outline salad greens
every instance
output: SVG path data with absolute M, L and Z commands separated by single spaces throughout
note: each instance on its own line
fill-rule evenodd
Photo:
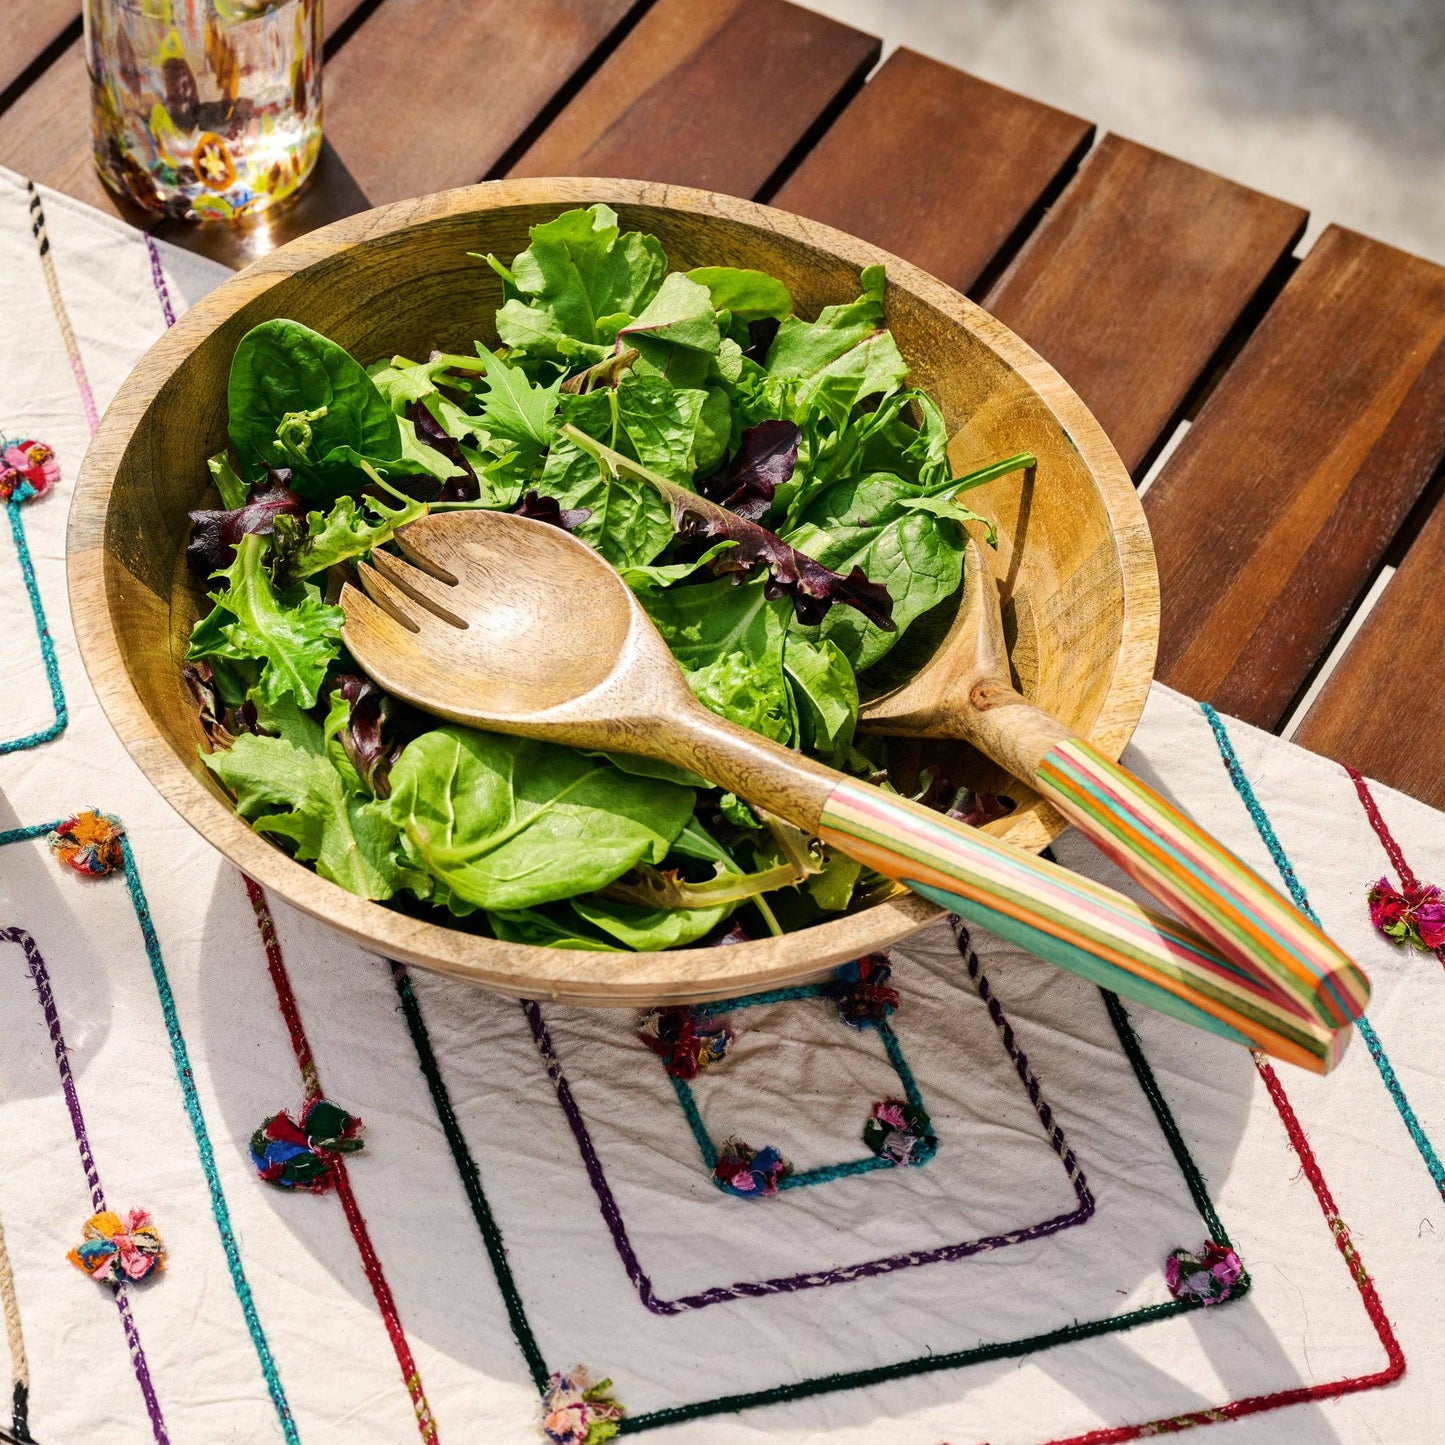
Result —
M 988 524 L 959 500 L 969 488 L 1033 463 L 1022 454 L 962 478 L 951 475 L 943 417 L 926 394 L 907 385 L 908 368 L 885 324 L 883 269 L 865 268 L 858 297 L 803 319 L 778 279 L 725 265 L 673 272 L 656 238 L 620 231 L 610 208 L 597 204 L 532 228 L 529 247 L 509 262 L 478 256 L 502 281 L 496 349 L 359 363 L 342 347 L 293 320 L 263 322 L 236 346 L 228 388 L 230 449 L 209 462 L 220 505 L 194 514 L 188 555 L 213 604 L 193 629 L 185 671 L 209 746 L 203 758 L 254 827 L 349 891 L 506 940 L 582 949 L 657 949 L 796 929 L 853 904 L 878 882 L 856 863 L 670 765 L 438 724 L 387 697 L 345 654 L 336 594 L 355 563 L 431 510 L 505 508 L 571 530 L 613 564 L 656 624 L 698 700 L 721 716 L 884 786 L 896 786 L 881 739 L 855 740 L 861 681 L 919 620 L 948 602 L 961 586 L 964 523 Z M 966 795 L 933 770 L 918 780 L 923 801 L 976 821 L 1002 810 L 998 801 Z

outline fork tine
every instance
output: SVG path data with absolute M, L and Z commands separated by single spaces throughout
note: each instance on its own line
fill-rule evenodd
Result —
M 392 620 L 412 634 L 418 634 L 422 629 L 413 615 L 411 600 L 366 562 L 359 562 L 356 569 L 364 591 L 360 595 L 360 600 L 368 601 Z
M 469 626 L 466 620 L 456 612 L 457 595 L 454 587 L 384 551 L 376 550 L 370 554 L 370 566 L 389 583 L 419 605 L 440 619 L 463 630 Z

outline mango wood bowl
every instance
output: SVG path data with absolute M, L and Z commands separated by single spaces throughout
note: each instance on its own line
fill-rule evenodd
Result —
M 371 210 L 294 240 L 227 281 L 190 310 L 142 359 L 108 410 L 82 467 L 68 523 L 68 584 L 81 655 L 105 712 L 139 767 L 193 828 L 265 888 L 382 953 L 513 995 L 615 1005 L 722 998 L 823 973 L 830 966 L 898 941 L 939 916 L 938 908 L 906 892 L 791 935 L 725 947 L 636 954 L 568 951 L 498 942 L 367 902 L 324 880 L 248 827 L 197 757 L 203 736 L 179 667 L 204 598 L 183 564 L 188 510 L 203 504 L 209 487 L 205 458 L 226 445 L 226 380 L 234 347 L 246 330 L 267 318 L 292 317 L 332 337 L 365 363 L 384 355 L 468 350 L 477 335 L 496 343 L 490 320 L 500 299 L 498 279 L 468 251 L 510 256 L 527 245 L 527 228 L 568 208 L 603 201 L 617 209 L 623 227 L 657 234 L 674 268 L 721 264 L 757 268 L 782 278 L 803 315 L 856 295 L 859 268 L 880 261 L 888 267 L 887 317 L 915 381 L 935 396 L 949 425 L 955 473 L 1025 449 L 1039 457 L 1032 480 L 1018 473 L 969 496 L 1000 527 L 995 567 L 1005 583 L 1006 621 L 1015 668 L 1023 691 L 1115 758 L 1139 721 L 1153 670 L 1158 618 L 1157 580 L 1145 518 L 1125 469 L 1090 413 L 1055 372 L 1007 329 L 945 284 L 857 239 L 781 211 L 706 192 L 623 180 L 541 179 L 483 184 Z M 1065 825 L 1032 793 L 956 744 L 911 746 L 949 750 L 950 777 L 1009 794 L 1018 806 L 989 830 L 1032 851 L 1043 848 Z

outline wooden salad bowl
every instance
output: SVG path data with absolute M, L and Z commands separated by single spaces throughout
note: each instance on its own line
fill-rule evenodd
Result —
M 109 407 L 80 471 L 68 524 L 68 586 L 81 655 L 105 712 L 139 767 L 180 814 L 236 866 L 287 901 L 381 952 L 506 994 L 605 1005 L 711 1000 L 821 974 L 835 964 L 893 944 L 941 915 L 937 906 L 906 892 L 790 935 L 727 946 L 640 953 L 582 952 L 500 942 L 407 915 L 329 883 L 251 830 L 197 756 L 204 736 L 180 670 L 190 631 L 207 602 L 184 563 L 188 511 L 203 504 L 210 486 L 205 459 L 226 445 L 226 381 L 233 351 L 243 333 L 267 318 L 290 317 L 325 333 L 366 363 L 384 355 L 466 350 L 478 335 L 496 344 L 490 316 L 501 301 L 499 279 L 468 251 L 510 256 L 526 247 L 528 227 L 570 208 L 606 201 L 626 228 L 656 234 L 675 269 L 717 264 L 761 269 L 783 280 L 804 316 L 857 295 L 860 267 L 887 266 L 887 318 L 916 383 L 935 397 L 949 426 L 954 474 L 1027 449 L 1039 464 L 969 494 L 969 505 L 998 524 L 998 548 L 989 561 L 1004 584 L 1006 633 L 1020 691 L 1115 759 L 1138 724 L 1153 673 L 1158 625 L 1158 586 L 1148 528 L 1129 476 L 1097 422 L 1054 370 L 1000 323 L 942 282 L 858 239 L 788 213 L 713 193 L 629 180 L 527 179 L 466 187 L 361 213 L 295 240 L 248 267 L 194 306 L 147 352 Z M 1010 796 L 1018 806 L 987 831 L 1031 850 L 1043 849 L 1066 825 L 1034 792 L 957 744 L 910 744 L 947 752 L 949 778 Z

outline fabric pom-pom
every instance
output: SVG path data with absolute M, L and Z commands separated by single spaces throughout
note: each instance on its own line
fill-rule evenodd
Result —
M 284 1189 L 302 1188 L 318 1194 L 328 1191 L 334 1184 L 333 1163 L 338 1155 L 359 1151 L 364 1146 L 362 1121 L 324 1098 L 307 1102 L 298 1125 L 285 1110 L 271 1117 L 250 1137 L 250 1153 L 261 1179 Z
M 854 1028 L 876 1026 L 888 1018 L 898 1007 L 900 1000 L 899 992 L 890 986 L 891 968 L 884 954 L 875 953 L 841 966 L 835 972 L 833 980 L 826 986 L 826 991 L 836 1002 L 840 1018 Z
M 922 1165 L 934 1156 L 938 1147 L 927 1112 L 901 1100 L 891 1099 L 875 1103 L 863 1130 L 863 1141 L 873 1153 L 895 1165 Z
M 44 494 L 60 480 L 60 470 L 51 448 L 46 444 L 29 439 L 0 441 L 0 502 L 27 501 Z
M 1372 925 L 1394 942 L 1433 952 L 1445 944 L 1445 899 L 1437 886 L 1416 883 L 1397 890 L 1383 877 L 1368 890 L 1367 899 Z
M 165 1250 L 163 1243 L 147 1211 L 135 1208 L 124 1218 L 109 1210 L 96 1213 L 84 1225 L 82 1243 L 67 1254 L 69 1261 L 97 1281 L 114 1286 L 144 1280 L 164 1268 Z
M 793 1166 L 771 1145 L 755 1152 L 748 1144 L 736 1139 L 728 1139 L 720 1151 L 713 1172 L 714 1181 L 725 1192 L 744 1198 L 770 1197 L 777 1194 L 780 1181 L 793 1173 Z
M 1168 1256 L 1165 1267 L 1166 1284 L 1175 1299 L 1197 1300 L 1208 1306 L 1229 1300 L 1244 1269 L 1239 1257 L 1232 1249 L 1208 1240 L 1199 1256 L 1178 1248 Z
M 662 1058 L 669 1076 L 685 1080 L 694 1079 L 704 1068 L 723 1059 L 734 1040 L 733 1030 L 724 1022 L 715 1021 L 707 1014 L 685 1007 L 661 1007 L 650 1010 L 638 1023 L 638 1036 L 650 1050 Z
M 617 1435 L 624 1410 L 606 1394 L 612 1383 L 606 1379 L 594 1384 L 587 1369 L 578 1366 L 565 1373 L 555 1373 L 550 1376 L 542 1400 L 540 1426 L 541 1437 L 551 1445 L 599 1445 Z
M 93 876 L 103 876 L 123 864 L 123 856 L 120 841 L 125 829 L 118 818 L 88 809 L 61 823 L 47 835 L 47 843 L 53 853 L 77 872 Z

